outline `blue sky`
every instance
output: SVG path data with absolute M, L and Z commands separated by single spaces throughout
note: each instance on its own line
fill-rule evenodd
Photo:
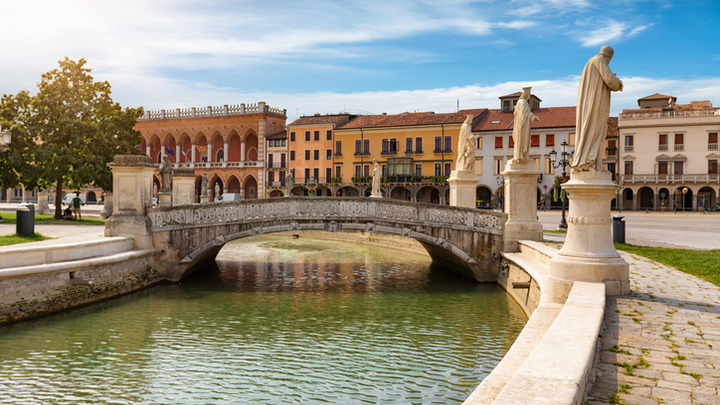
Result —
M 288 110 L 289 120 L 303 114 L 337 112 L 341 110 L 397 113 L 405 111 L 453 112 L 459 100 L 460 108 L 498 107 L 498 97 L 530 84 L 545 106 L 575 105 L 578 77 L 586 61 L 607 43 L 616 49 L 611 67 L 625 83 L 625 91 L 613 97 L 613 113 L 636 106 L 636 99 L 657 92 L 674 95 L 680 103 L 707 99 L 720 106 L 720 1 L 622 0 L 424 1 L 369 0 L 359 1 L 255 1 L 132 0 L 116 1 L 78 0 L 31 0 L 20 2 L 5 2 L 0 27 L 0 93 L 10 93 L 34 88 L 42 73 L 55 67 L 59 59 L 85 57 L 96 78 L 111 81 L 115 99 L 124 105 L 153 109 L 262 102 Z

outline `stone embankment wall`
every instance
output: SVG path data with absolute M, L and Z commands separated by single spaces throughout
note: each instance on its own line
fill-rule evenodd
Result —
M 338 232 L 332 233 L 320 231 L 304 231 L 278 233 L 278 235 L 298 235 L 302 238 L 321 240 L 339 241 L 353 243 L 361 243 L 365 245 L 378 247 L 395 249 L 417 254 L 428 255 L 427 251 L 420 243 L 413 239 L 397 236 L 367 232 Z
M 133 251 L 125 254 L 117 255 L 111 259 L 107 258 L 88 259 L 52 264 L 0 270 L 0 314 L 0 324 L 4 324 L 33 318 L 104 300 L 145 288 L 158 282 L 157 272 L 154 266 L 153 253 Z

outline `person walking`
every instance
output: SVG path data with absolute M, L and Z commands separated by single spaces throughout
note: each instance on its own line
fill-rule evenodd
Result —
M 81 213 L 81 200 L 79 197 L 79 192 L 76 192 L 76 194 L 75 199 L 74 197 L 72 201 L 73 209 L 73 219 L 76 220 L 82 220 Z

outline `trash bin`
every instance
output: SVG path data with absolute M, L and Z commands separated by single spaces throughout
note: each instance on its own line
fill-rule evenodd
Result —
M 625 223 L 623 220 L 624 216 L 620 214 L 613 214 L 613 243 L 625 243 Z
M 23 236 L 35 234 L 34 230 L 35 220 L 34 216 L 35 212 L 35 208 L 34 205 L 26 205 L 24 209 L 19 209 L 17 212 L 16 229 L 16 233 Z

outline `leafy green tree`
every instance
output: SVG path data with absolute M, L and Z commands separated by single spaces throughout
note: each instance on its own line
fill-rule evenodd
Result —
M 55 204 L 55 218 L 61 218 L 62 187 L 76 188 L 92 183 L 107 191 L 112 191 L 112 175 L 107 165 L 114 155 L 132 153 L 136 145 L 141 142 L 140 133 L 133 129 L 137 120 L 143 113 L 142 108 L 123 108 L 111 99 L 111 85 L 106 81 L 94 81 L 84 58 L 76 62 L 66 58 L 59 62 L 59 67 L 42 75 L 36 95 L 31 96 L 26 90 L 15 95 L 4 96 L 0 105 L 0 118 L 10 123 L 13 139 L 6 159 L 0 164 L 14 171 L 14 175 L 9 174 L 0 179 L 5 186 L 15 186 L 19 181 L 27 187 L 47 187 L 54 183 L 56 187 Z

